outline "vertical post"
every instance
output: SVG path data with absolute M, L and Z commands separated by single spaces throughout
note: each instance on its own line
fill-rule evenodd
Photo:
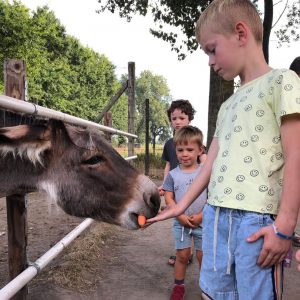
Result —
M 149 153 L 149 117 L 150 113 L 149 108 L 149 99 L 145 99 L 145 175 L 149 176 L 149 168 L 150 164 Z
M 112 127 L 112 113 L 110 112 L 106 112 L 104 115 L 104 125 L 110 127 Z M 108 132 L 105 132 L 105 137 L 107 141 L 111 142 L 111 138 L 112 134 Z
M 129 62 L 128 65 L 128 132 L 134 134 L 134 129 L 135 109 L 135 63 L 133 62 Z M 129 137 L 128 141 L 128 156 L 133 156 L 134 154 L 134 138 Z
M 6 198 L 7 209 L 8 251 L 9 277 L 11 281 L 14 278 L 26 268 L 27 264 L 27 257 L 26 253 L 27 247 L 27 208 L 26 197 L 23 195 L 12 195 Z M 18 60 L 6 60 L 4 64 L 4 75 L 5 95 L 16 98 L 16 99 L 25 100 L 25 94 L 26 70 L 24 61 Z M 26 299 L 28 291 L 27 286 L 24 286 L 12 299 L 17 300 Z M 15 123 L 10 125 L 16 125 Z

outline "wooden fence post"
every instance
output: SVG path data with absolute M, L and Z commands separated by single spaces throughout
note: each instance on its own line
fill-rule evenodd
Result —
M 110 112 L 105 112 L 104 115 L 104 125 L 110 127 L 112 127 L 112 113 Z M 105 136 L 106 140 L 110 142 L 111 144 L 111 138 L 112 134 L 108 132 L 105 132 Z
M 27 247 L 27 208 L 26 197 L 23 195 L 13 195 L 6 198 L 7 212 L 7 219 L 8 227 L 7 225 L 8 237 L 8 253 L 9 275 L 10 281 L 23 271 L 27 266 L 27 257 L 26 253 Z M 4 64 L 4 75 L 5 95 L 16 98 L 16 99 L 25 100 L 25 95 L 26 91 L 25 87 L 26 79 L 26 70 L 24 61 L 18 60 L 6 60 Z M 11 299 L 18 300 L 26 299 L 28 291 L 27 286 L 25 286 Z M 13 126 L 18 124 L 9 124 Z
M 135 63 L 133 62 L 129 62 L 128 65 L 128 132 L 134 134 L 134 129 L 135 109 Z M 130 137 L 128 139 L 128 156 L 133 156 L 134 154 L 134 138 Z
M 150 112 L 149 111 L 149 99 L 145 99 L 145 175 L 149 175 L 150 162 L 149 151 L 149 116 Z

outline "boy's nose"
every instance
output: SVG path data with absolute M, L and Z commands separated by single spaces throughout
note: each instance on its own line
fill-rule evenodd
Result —
M 208 64 L 211 68 L 212 67 L 215 65 L 215 60 L 213 56 L 209 55 L 209 59 Z

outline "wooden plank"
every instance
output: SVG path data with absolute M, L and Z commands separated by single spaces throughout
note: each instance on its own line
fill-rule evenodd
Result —
M 149 175 L 150 164 L 149 149 L 149 124 L 150 116 L 149 103 L 149 99 L 145 99 L 145 175 Z
M 107 105 L 99 115 L 95 118 L 95 122 L 98 123 L 102 120 L 104 116 L 109 110 L 117 101 L 123 93 L 124 93 L 128 86 L 128 82 L 127 80 L 113 97 L 112 97 Z
M 134 133 L 134 129 L 135 109 L 135 63 L 133 62 L 129 62 L 128 65 L 128 132 L 133 134 Z M 134 154 L 134 138 L 129 137 L 128 141 L 128 156 L 133 156 Z
M 104 125 L 110 127 L 112 127 L 112 113 L 110 112 L 106 112 L 104 115 Z M 105 132 L 105 137 L 107 141 L 111 142 L 111 138 L 112 134 L 108 132 Z
M 11 280 L 21 273 L 27 266 L 27 256 L 26 252 L 27 248 L 27 210 L 26 199 L 24 195 L 12 195 L 6 198 L 7 209 L 8 251 L 9 279 Z M 6 60 L 4 64 L 4 78 L 5 94 L 16 99 L 25 100 L 25 92 L 26 72 L 25 63 L 20 60 Z M 16 300 L 21 300 L 26 299 L 28 292 L 27 286 L 25 286 L 11 299 Z M 11 125 L 18 125 L 17 124 L 9 124 Z

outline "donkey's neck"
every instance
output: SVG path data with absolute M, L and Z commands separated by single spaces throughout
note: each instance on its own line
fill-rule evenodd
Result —
M 0 195 L 1 197 L 6 195 L 30 192 L 37 190 L 38 181 L 42 174 L 46 171 L 45 167 L 38 163 L 34 163 L 29 159 L 25 156 L 21 156 L 15 153 L 11 152 L 5 152 L 7 153 L 0 152 Z

